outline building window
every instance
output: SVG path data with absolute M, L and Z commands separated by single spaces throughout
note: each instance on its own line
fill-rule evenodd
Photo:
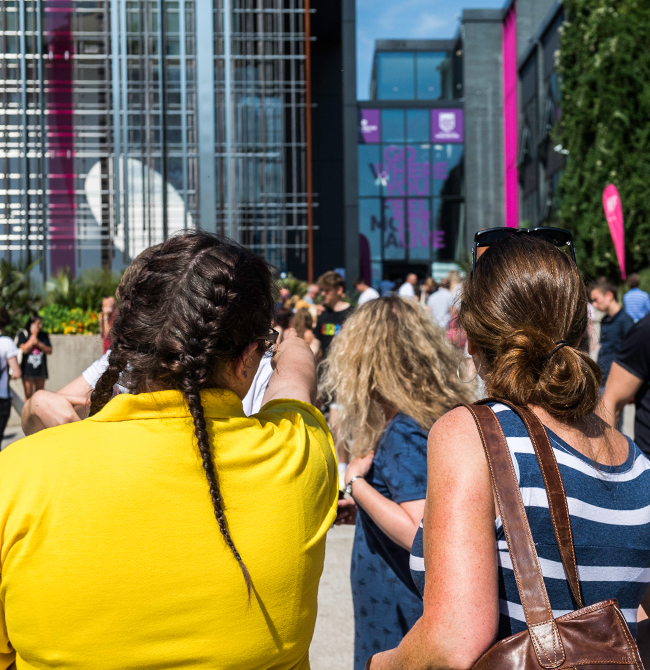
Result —
M 381 138 L 383 142 L 404 142 L 405 137 L 404 118 L 404 110 L 382 110 L 381 115 Z
M 432 100 L 449 99 L 453 98 L 452 81 L 452 65 L 450 57 L 445 53 L 418 53 L 416 60 L 417 94 L 417 98 L 421 100 Z
M 431 121 L 430 120 L 430 110 L 422 109 L 424 110 L 408 110 L 406 113 L 406 121 L 407 125 L 406 138 L 406 142 L 429 142 Z
M 454 95 L 453 72 L 453 65 L 451 55 L 444 52 L 378 52 L 376 58 L 377 69 L 376 74 L 377 79 L 376 98 L 380 100 L 430 100 L 453 99 Z
M 380 195 L 382 182 L 384 177 L 381 170 L 380 149 L 380 145 L 358 145 L 358 160 L 359 196 L 369 196 Z
M 378 83 L 377 94 L 378 99 L 383 100 L 393 99 L 398 100 L 415 99 L 415 82 L 414 53 L 398 53 L 377 53 L 377 79 Z

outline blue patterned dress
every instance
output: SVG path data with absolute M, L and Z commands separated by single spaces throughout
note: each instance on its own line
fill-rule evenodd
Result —
M 352 556 L 351 579 L 355 620 L 355 670 L 364 670 L 367 659 L 375 653 L 396 647 L 404 636 L 421 616 L 423 611 L 422 599 L 412 580 L 409 568 L 409 552 L 390 540 L 359 506 Z M 426 458 L 427 436 L 414 419 L 399 413 L 388 425 L 377 447 L 374 461 L 366 479 L 381 494 L 398 504 L 415 500 L 422 500 L 426 498 L 427 470 Z

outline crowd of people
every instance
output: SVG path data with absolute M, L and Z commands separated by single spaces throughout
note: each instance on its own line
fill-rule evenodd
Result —
M 350 299 L 341 273 L 328 272 L 294 296 L 286 284 L 278 291 L 273 267 L 247 249 L 205 232 L 180 233 L 142 253 L 125 272 L 115 300 L 105 300 L 102 323 L 105 355 L 60 391 L 50 392 L 34 382 L 21 416 L 26 437 L 0 454 L 1 667 L 122 668 L 307 668 L 328 529 L 335 523 L 355 525 L 351 572 L 355 628 L 354 670 L 470 669 L 496 642 L 525 631 L 531 622 L 519 589 L 507 519 L 494 495 L 491 471 L 471 403 L 484 396 L 503 438 L 539 561 L 547 605 L 554 619 L 611 598 L 619 599 L 621 621 L 637 639 L 644 659 L 650 642 L 650 494 L 650 360 L 650 300 L 633 275 L 621 306 L 618 287 L 603 278 L 587 286 L 574 262 L 551 234 L 498 229 L 475 245 L 472 270 L 464 279 L 454 270 L 439 282 L 410 273 L 401 283 L 386 277 L 374 288 L 368 278 L 357 278 Z M 566 493 L 578 577 L 567 573 L 529 424 L 516 409 L 528 408 L 543 425 Z M 19 353 L 44 360 L 52 346 L 35 318 L 17 340 L 0 336 L 0 417 L 9 376 L 41 380 L 18 366 Z M 635 442 L 617 431 L 623 407 L 633 399 L 636 405 Z M 595 309 L 601 315 L 597 363 L 593 360 L 596 338 Z M 0 330 L 10 322 L 0 309 Z

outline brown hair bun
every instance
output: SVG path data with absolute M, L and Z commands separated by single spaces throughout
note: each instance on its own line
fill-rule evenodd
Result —
M 481 351 L 488 393 L 520 405 L 538 405 L 559 420 L 570 422 L 587 416 L 595 410 L 600 398 L 601 373 L 596 363 L 586 354 L 576 349 L 587 328 L 587 295 L 585 285 L 575 264 L 561 251 L 548 242 L 526 236 L 514 236 L 489 247 L 477 263 L 475 274 L 464 284 L 459 319 L 471 343 Z M 553 353 L 561 340 L 569 343 Z
M 561 347 L 551 356 L 558 344 L 541 330 L 519 329 L 503 340 L 489 379 L 491 395 L 506 398 L 520 405 L 536 405 L 542 407 L 557 419 L 569 421 L 581 418 L 593 412 L 599 400 L 600 370 L 595 362 L 584 353 L 570 346 Z

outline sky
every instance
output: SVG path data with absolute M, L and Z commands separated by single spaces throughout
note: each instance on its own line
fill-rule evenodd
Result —
M 505 4 L 505 0 L 357 0 L 357 84 L 358 100 L 368 99 L 375 39 L 443 39 L 453 37 L 457 32 L 458 20 L 463 8 L 499 8 Z

